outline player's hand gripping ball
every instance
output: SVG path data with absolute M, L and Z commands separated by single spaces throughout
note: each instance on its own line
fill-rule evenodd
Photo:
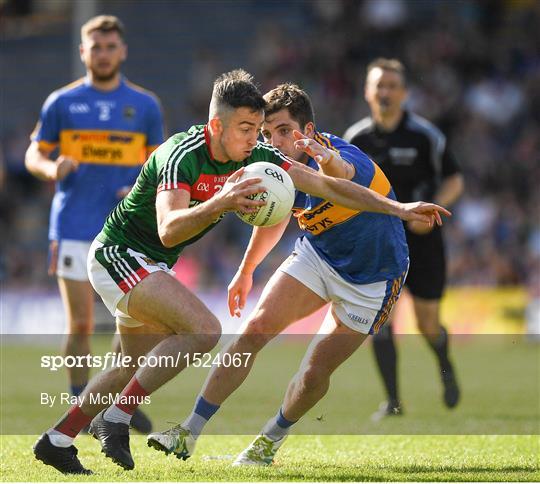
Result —
M 239 181 L 249 178 L 262 178 L 260 185 L 266 188 L 265 192 L 255 194 L 249 197 L 252 199 L 265 201 L 266 205 L 262 206 L 256 212 L 248 213 L 236 212 L 239 218 L 250 225 L 261 226 L 271 226 L 276 224 L 283 220 L 288 214 L 292 208 L 295 196 L 295 189 L 292 180 L 286 171 L 277 165 L 267 162 L 257 162 L 247 166 L 244 171 Z

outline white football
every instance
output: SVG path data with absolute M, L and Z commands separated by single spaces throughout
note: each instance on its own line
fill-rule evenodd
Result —
M 262 178 L 260 185 L 266 188 L 266 192 L 258 193 L 250 197 L 251 199 L 266 201 L 266 205 L 259 208 L 258 211 L 251 213 L 236 212 L 239 218 L 250 225 L 261 226 L 271 226 L 280 222 L 288 215 L 292 208 L 295 196 L 295 189 L 292 180 L 286 171 L 277 165 L 267 162 L 257 162 L 247 166 L 239 180 L 243 180 L 249 178 Z

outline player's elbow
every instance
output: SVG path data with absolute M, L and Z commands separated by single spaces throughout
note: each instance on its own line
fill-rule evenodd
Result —
M 26 151 L 24 161 L 25 167 L 27 171 L 33 174 L 34 174 L 36 162 L 35 163 L 36 153 L 35 147 L 31 144 Z
M 40 151 L 36 143 L 31 143 L 27 150 L 25 154 L 24 161 L 25 167 L 28 172 L 38 179 L 46 181 L 55 179 L 53 172 L 48 166 L 42 164 L 41 159 L 45 156 Z
M 162 244 L 165 248 L 170 248 L 174 247 L 177 243 L 174 239 L 172 231 L 170 225 L 161 222 L 158 226 L 158 233 L 160 240 Z
M 177 245 L 174 241 L 170 234 L 164 233 L 166 234 L 160 234 L 160 238 L 162 245 L 166 248 L 171 248 Z

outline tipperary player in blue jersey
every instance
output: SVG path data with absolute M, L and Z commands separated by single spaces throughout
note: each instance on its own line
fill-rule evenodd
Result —
M 218 366 L 213 368 L 191 414 L 182 424 L 167 431 L 150 434 L 148 444 L 167 453 L 172 452 L 183 458 L 189 457 L 204 426 L 221 405 L 241 384 L 247 376 L 258 352 L 274 337 L 290 325 L 310 315 L 330 302 L 330 309 L 316 337 L 311 344 L 299 371 L 290 383 L 283 405 L 275 417 L 271 419 L 257 438 L 236 460 L 234 464 L 269 465 L 287 435 L 291 426 L 322 398 L 328 389 L 331 374 L 360 346 L 369 334 L 376 333 L 384 323 L 400 294 L 408 270 L 408 251 L 401 219 L 386 214 L 352 210 L 315 196 L 297 192 L 293 212 L 305 234 L 297 240 L 295 250 L 268 282 L 255 309 L 243 326 L 242 331 L 221 353 L 252 355 L 240 365 Z M 331 177 L 348 179 L 395 201 L 393 190 L 383 172 L 359 149 L 332 135 L 321 133 L 315 129 L 313 109 L 308 95 L 294 84 L 283 84 L 266 94 L 265 120 L 262 129 L 264 140 L 291 158 Z M 255 269 L 280 239 L 289 221 L 288 218 L 274 227 L 255 227 L 250 242 L 238 271 L 229 287 L 229 311 L 239 316 L 252 285 L 252 275 Z
M 160 102 L 154 94 L 130 83 L 121 75 L 120 67 L 127 54 L 123 25 L 115 16 L 97 16 L 82 26 L 80 54 L 87 73 L 86 77 L 52 93 L 46 100 L 26 154 L 26 166 L 33 175 L 43 180 L 56 182 L 56 192 L 51 206 L 49 236 L 51 242 L 49 274 L 56 274 L 67 318 L 68 328 L 64 349 L 65 355 L 87 355 L 89 351 L 89 336 L 93 328 L 93 314 L 94 294 L 87 275 L 87 255 L 91 242 L 100 231 L 107 216 L 134 183 L 146 158 L 154 148 L 163 142 L 163 124 Z M 89 369 L 85 367 L 68 369 L 72 394 L 78 395 L 87 383 Z

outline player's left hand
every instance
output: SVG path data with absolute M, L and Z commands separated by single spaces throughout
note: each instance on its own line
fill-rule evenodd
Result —
M 315 162 L 322 166 L 326 164 L 331 160 L 332 156 L 332 152 L 328 149 L 323 146 L 313 139 L 306 136 L 296 130 L 293 130 L 293 135 L 295 139 L 294 145 L 297 150 L 303 151 L 309 156 L 315 160 Z
M 433 203 L 421 202 L 402 203 L 398 215 L 401 219 L 410 222 L 416 222 L 424 224 L 429 227 L 433 227 L 435 223 L 440 226 L 443 224 L 441 214 L 448 216 L 451 216 L 451 212 L 446 209 L 445 208 Z
M 230 315 L 234 317 L 241 317 L 241 312 L 244 308 L 248 295 L 252 287 L 253 282 L 253 278 L 252 274 L 245 273 L 240 270 L 238 270 L 228 287 L 228 304 Z

